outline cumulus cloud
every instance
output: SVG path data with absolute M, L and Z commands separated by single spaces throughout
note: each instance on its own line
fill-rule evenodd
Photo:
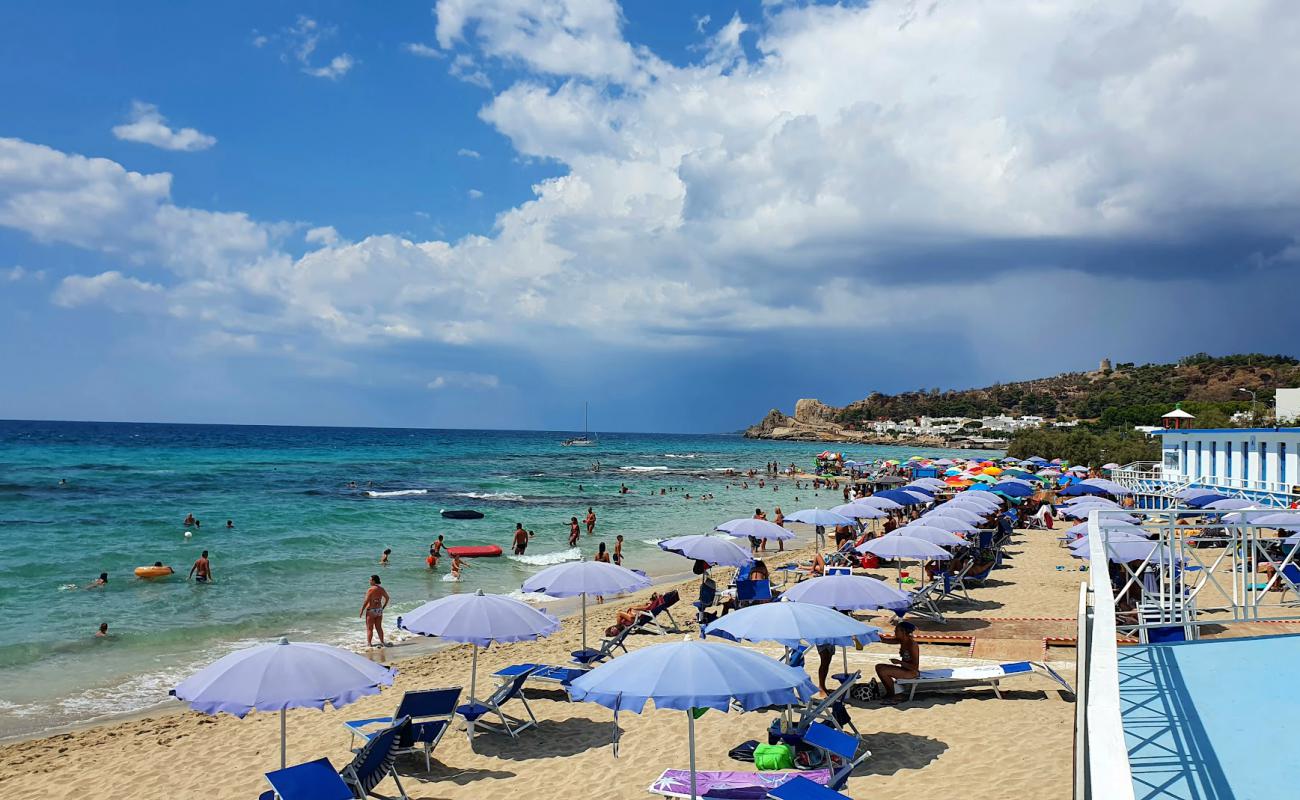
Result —
M 68 276 L 61 281 L 52 298 L 55 304 L 67 308 L 73 308 L 91 303 L 99 303 L 118 311 L 156 312 L 164 294 L 163 287 L 128 276 L 114 270 L 104 272 L 94 276 Z
M 484 70 L 480 68 L 473 57 L 462 53 L 454 57 L 449 68 L 449 74 L 467 83 L 486 89 L 491 89 L 491 80 Z
M 409 53 L 423 58 L 436 59 L 442 59 L 446 58 L 446 54 L 437 48 L 421 43 L 404 43 L 402 46 L 405 51 Z
M 288 63 L 296 63 L 302 72 L 311 76 L 337 81 L 347 74 L 357 63 L 354 57 L 344 52 L 322 59 L 318 56 L 320 45 L 336 37 L 338 32 L 336 27 L 319 23 L 315 18 L 300 14 L 294 24 L 283 29 L 273 37 L 254 32 L 253 45 L 260 49 L 274 41 L 282 48 L 281 60 Z
M 345 53 L 332 58 L 325 65 L 318 67 L 304 67 L 303 71 L 307 74 L 316 77 L 326 78 L 332 80 L 338 80 L 349 72 L 355 64 L 355 60 L 349 55 Z
M 457 152 L 457 156 L 474 159 L 478 159 L 481 157 L 479 152 L 475 150 L 467 148 L 460 148 Z
M 215 145 L 218 139 L 193 128 L 174 129 L 168 126 L 166 119 L 155 105 L 138 101 L 133 102 L 130 121 L 112 128 L 115 137 L 122 140 L 147 144 L 166 150 L 191 152 L 205 150 Z
M 497 375 L 472 372 L 451 371 L 439 374 L 427 383 L 426 388 L 434 391 L 451 388 L 486 390 L 498 389 L 502 383 Z
M 438 5 L 438 42 L 476 69 L 500 61 L 523 73 L 494 95 L 479 114 L 526 157 L 550 160 L 561 174 L 537 182 L 529 200 L 500 213 L 490 234 L 443 241 L 383 234 L 344 242 L 326 225 L 308 232 L 309 252 L 294 255 L 283 245 L 286 225 L 175 204 L 168 173 L 138 174 L 118 164 L 11 139 L 0 141 L 0 224 L 34 237 L 115 254 L 130 268 L 162 267 L 136 287 L 121 273 L 101 291 L 60 287 L 60 303 L 85 304 L 125 294 L 204 310 L 199 321 L 236 336 L 298 332 L 322 346 L 432 342 L 456 346 L 510 346 L 547 354 L 564 338 L 634 348 L 684 348 L 756 332 L 877 332 L 1018 308 L 1106 329 L 1118 341 L 1150 327 L 1142 308 L 1125 309 L 1120 297 L 1173 285 L 1186 298 L 1208 284 L 1203 239 L 1225 229 L 1260 249 L 1259 269 L 1281 269 L 1300 230 L 1300 159 L 1292 143 L 1300 129 L 1300 106 L 1278 102 L 1300 78 L 1300 8 L 1288 3 L 1184 4 L 942 4 L 921 11 L 901 0 L 849 6 L 779 6 L 758 20 L 730 19 L 695 63 L 673 67 L 623 39 L 618 7 L 595 0 L 535 3 L 442 1 Z M 1227 250 L 1213 265 L 1215 280 L 1242 267 Z M 755 38 L 747 59 L 740 36 Z

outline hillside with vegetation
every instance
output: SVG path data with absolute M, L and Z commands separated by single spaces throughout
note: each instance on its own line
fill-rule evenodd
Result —
M 800 400 L 792 417 L 774 408 L 765 419 L 745 432 L 750 437 L 933 445 L 932 437 L 871 434 L 875 422 L 915 420 L 920 417 L 949 417 L 1040 416 L 1054 421 L 1078 422 L 1075 427 L 1045 427 L 1016 431 L 1007 446 L 1009 455 L 1023 457 L 1035 454 L 1094 464 L 1156 459 L 1159 445 L 1133 427 L 1159 424 L 1160 417 L 1178 404 L 1194 416 L 1193 427 L 1227 427 L 1251 424 L 1252 399 L 1241 388 L 1256 392 L 1256 422 L 1267 424 L 1276 388 L 1300 386 L 1300 359 L 1286 355 L 1245 354 L 1218 356 L 1199 353 L 1168 364 L 1103 363 L 1100 369 L 972 389 L 942 391 L 937 388 L 889 395 L 878 392 L 839 408 L 808 399 Z M 979 423 L 972 421 L 970 434 L 978 435 Z

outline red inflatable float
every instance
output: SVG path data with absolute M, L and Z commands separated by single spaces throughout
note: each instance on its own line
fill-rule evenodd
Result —
M 497 557 L 502 555 L 502 548 L 496 545 L 485 545 L 481 546 L 453 546 L 446 548 L 449 555 L 462 558 L 487 557 Z

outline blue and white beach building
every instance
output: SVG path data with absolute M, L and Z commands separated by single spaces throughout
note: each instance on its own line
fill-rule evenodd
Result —
M 1162 439 L 1162 459 L 1158 462 L 1137 462 L 1112 471 L 1112 479 L 1134 490 L 1139 508 L 1166 508 L 1175 504 L 1175 496 L 1186 489 L 1205 488 L 1228 496 L 1247 499 L 1261 506 L 1286 507 L 1300 498 L 1300 427 L 1199 429 L 1187 427 L 1167 427 L 1152 432 Z

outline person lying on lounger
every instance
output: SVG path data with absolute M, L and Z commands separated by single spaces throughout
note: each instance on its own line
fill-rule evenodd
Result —
M 615 624 L 606 630 L 606 636 L 611 637 L 615 636 L 624 629 L 634 624 L 641 614 L 649 611 L 662 601 L 662 597 L 657 593 L 653 593 L 645 603 L 631 606 L 624 610 L 617 612 Z
M 876 673 L 883 685 L 886 693 L 881 703 L 894 704 L 902 701 L 902 694 L 895 694 L 895 681 L 899 679 L 918 678 L 920 662 L 919 646 L 914 637 L 915 625 L 900 619 L 894 625 L 894 635 L 899 644 L 899 658 L 891 660 L 891 664 L 877 664 Z

